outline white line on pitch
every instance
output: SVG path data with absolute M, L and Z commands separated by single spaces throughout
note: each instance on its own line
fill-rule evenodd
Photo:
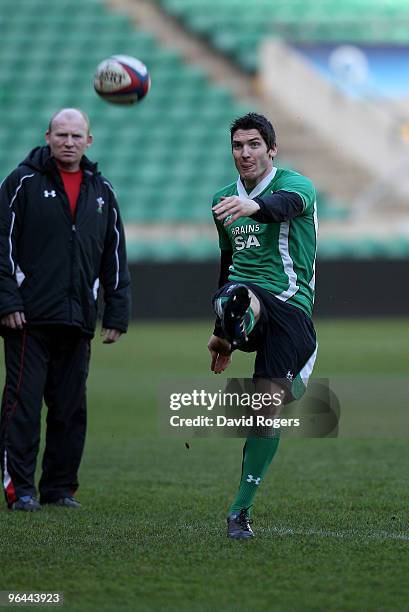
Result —
M 359 538 L 365 540 L 395 540 L 409 542 L 409 533 L 394 533 L 383 531 L 377 531 L 367 532 L 355 530 L 350 530 L 336 531 L 321 529 L 303 529 L 299 528 L 269 527 L 264 528 L 255 525 L 255 533 L 283 536 L 309 536 L 329 538 L 337 538 L 342 539 Z M 184 523 L 183 528 L 187 531 L 202 531 L 202 527 L 195 525 Z M 220 527 L 214 527 L 212 528 L 206 527 L 206 532 L 220 532 Z
M 379 532 L 371 532 L 367 533 L 353 530 L 347 531 L 335 531 L 316 529 L 296 529 L 288 528 L 273 527 L 269 528 L 258 528 L 256 532 L 265 532 L 284 536 L 289 535 L 314 536 L 322 537 L 343 538 L 351 538 L 374 539 L 378 540 L 389 539 L 394 540 L 409 541 L 409 535 L 401 533 Z

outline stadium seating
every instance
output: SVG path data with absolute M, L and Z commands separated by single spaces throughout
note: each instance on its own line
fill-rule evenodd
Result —
M 243 2 L 239 0 L 157 0 L 166 11 L 184 23 L 187 28 L 207 39 L 209 43 L 240 64 L 245 69 L 251 72 L 256 69 L 258 45 L 264 36 L 277 36 L 296 43 L 333 42 L 347 42 L 399 44 L 409 44 L 409 6 L 406 0 L 321 0 L 247 0 Z
M 32 147 L 43 142 L 43 135 L 51 113 L 63 106 L 79 106 L 90 114 L 95 141 L 89 156 L 98 160 L 102 171 L 111 179 L 117 191 L 125 222 L 139 224 L 165 223 L 169 225 L 194 222 L 211 223 L 210 200 L 212 193 L 231 180 L 235 173 L 229 149 L 228 127 L 231 120 L 246 110 L 234 101 L 229 92 L 210 83 L 203 72 L 192 66 L 186 66 L 178 55 L 158 46 L 150 34 L 135 29 L 127 18 L 108 11 L 99 0 L 2 0 L 1 23 L 2 29 L 1 46 L 2 68 L 0 79 L 0 110 L 4 121 L 0 135 L 0 165 L 2 177 L 8 173 Z M 92 81 L 95 68 L 100 61 L 114 53 L 122 53 L 140 57 L 149 67 L 153 85 L 147 100 L 136 107 L 115 107 L 104 102 L 93 91 Z M 152 246 L 140 239 L 137 245 L 130 245 L 130 251 L 138 256 L 165 258 L 174 257 L 178 250 L 177 243 L 165 244 L 159 240 Z M 180 257 L 202 257 L 217 250 L 216 240 L 195 241 L 187 250 L 180 245 Z
M 344 239 L 335 238 L 320 240 L 318 244 L 318 256 L 327 259 L 335 259 L 350 258 L 357 259 L 388 258 L 407 258 L 409 251 L 409 240 L 406 235 L 392 241 L 387 239 L 376 239 L 372 236 L 368 235 L 364 235 L 355 240 L 348 241 Z
M 228 91 L 210 82 L 202 71 L 184 63 L 179 55 L 159 46 L 150 34 L 134 28 L 128 18 L 107 10 L 100 0 L 4 0 L 0 14 L 2 71 L 0 77 L 0 109 L 3 119 L 0 135 L 0 175 L 5 176 L 32 147 L 43 142 L 43 135 L 50 116 L 57 109 L 64 106 L 79 106 L 89 113 L 95 138 L 90 157 L 98 160 L 102 171 L 111 179 L 116 189 L 125 222 L 131 227 L 167 226 L 167 240 L 152 240 L 139 231 L 137 240 L 130 240 L 129 249 L 131 257 L 139 259 L 200 259 L 217 256 L 216 237 L 205 232 L 194 239 L 168 238 L 183 223 L 197 226 L 211 226 L 209 198 L 213 192 L 230 181 L 235 172 L 229 149 L 228 126 L 233 117 L 249 110 L 236 102 Z M 242 32 L 241 49 L 248 62 L 271 7 L 270 0 L 248 1 L 245 5 L 239 0 L 219 2 L 217 12 L 206 9 L 210 4 L 201 0 L 162 0 L 169 8 L 190 19 L 192 28 L 201 28 L 204 36 L 210 27 L 226 53 L 234 54 L 236 49 L 239 8 L 255 5 L 248 17 L 246 35 Z M 96 65 L 114 52 L 140 57 L 149 67 L 153 85 L 147 100 L 137 107 L 123 108 L 106 104 L 93 91 L 92 80 Z M 342 205 L 331 203 L 320 193 L 319 202 L 320 219 L 338 219 L 346 216 Z M 281 17 L 291 23 L 293 4 L 280 1 Z M 333 246 L 324 246 L 320 253 L 333 253 Z

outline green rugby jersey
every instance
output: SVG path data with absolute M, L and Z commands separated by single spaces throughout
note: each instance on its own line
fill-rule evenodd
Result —
M 242 217 L 226 228 L 223 222 L 215 220 L 219 236 L 220 250 L 233 250 L 233 262 L 230 268 L 229 281 L 250 282 L 271 292 L 278 298 L 300 308 L 311 316 L 314 302 L 316 242 L 317 231 L 316 195 L 313 183 L 307 178 L 292 170 L 274 168 L 251 192 L 247 193 L 240 179 L 217 192 L 213 199 L 213 206 L 219 202 L 222 196 L 238 195 L 252 199 L 258 196 L 269 195 L 280 190 L 297 193 L 303 199 L 304 207 L 300 215 L 288 221 L 264 224 L 255 221 L 249 217 Z

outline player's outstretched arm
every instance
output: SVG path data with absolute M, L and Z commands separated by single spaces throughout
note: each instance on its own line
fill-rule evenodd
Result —
M 211 371 L 217 374 L 222 373 L 230 365 L 231 361 L 231 347 L 230 343 L 226 340 L 218 337 L 214 335 L 212 335 L 209 340 L 208 345 L 208 349 L 211 355 Z
M 213 211 L 218 221 L 225 221 L 224 225 L 228 226 L 240 217 L 249 216 L 255 213 L 260 209 L 260 205 L 253 200 L 236 196 L 231 196 L 227 197 L 222 197 L 220 202 L 213 207 Z M 226 222 L 226 218 L 232 216 Z

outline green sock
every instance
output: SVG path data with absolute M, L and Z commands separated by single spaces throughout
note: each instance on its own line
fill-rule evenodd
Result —
M 272 437 L 248 437 L 243 450 L 242 474 L 239 489 L 235 499 L 229 510 L 229 514 L 238 513 L 244 508 L 250 508 L 253 502 L 254 497 L 271 462 L 277 450 L 279 442 L 279 435 Z

